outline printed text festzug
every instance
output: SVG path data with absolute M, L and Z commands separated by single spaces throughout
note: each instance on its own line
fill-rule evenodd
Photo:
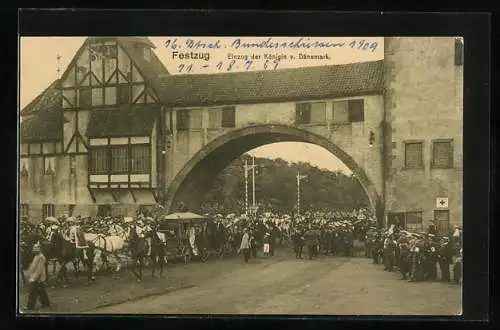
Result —
M 189 60 L 200 60 L 209 61 L 210 59 L 210 53 L 206 52 L 183 52 L 173 51 L 172 54 L 172 59 Z

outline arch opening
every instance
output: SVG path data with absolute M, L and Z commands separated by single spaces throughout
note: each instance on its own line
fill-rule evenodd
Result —
M 232 131 L 215 139 L 206 145 L 190 159 L 176 175 L 168 188 L 165 201 L 165 206 L 170 212 L 174 211 L 181 202 L 187 209 L 198 210 L 205 194 L 209 191 L 218 175 L 233 161 L 249 151 L 258 147 L 269 144 L 281 142 L 299 142 L 317 145 L 327 150 L 342 162 L 359 181 L 364 190 L 369 201 L 371 210 L 381 226 L 383 222 L 383 203 L 372 182 L 361 167 L 357 164 L 351 156 L 325 137 L 316 134 L 296 127 L 281 125 L 258 125 Z

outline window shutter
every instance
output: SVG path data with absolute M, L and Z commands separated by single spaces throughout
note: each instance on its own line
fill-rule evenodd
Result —
M 348 102 L 349 122 L 363 122 L 364 120 L 364 100 L 362 99 L 359 99 L 355 100 L 349 100 Z
M 314 102 L 316 103 L 311 103 L 311 107 L 310 122 L 313 123 L 325 123 L 326 119 L 326 103 L 324 102 Z
M 202 128 L 202 110 L 200 109 L 189 110 L 189 128 L 192 129 L 198 129 Z
M 405 167 L 408 168 L 420 168 L 423 166 L 422 151 L 422 143 L 420 142 L 416 142 L 412 143 L 406 143 L 405 146 Z
M 349 122 L 349 112 L 348 101 L 340 101 L 336 102 L 333 102 L 333 121 L 337 123 L 345 123 Z
M 92 106 L 92 89 L 88 88 L 81 88 L 79 91 L 79 96 L 78 100 L 79 104 L 79 107 L 83 108 Z
M 453 167 L 453 152 L 452 143 L 449 141 L 445 141 L 441 142 L 433 142 L 433 166 L 438 167 Z
M 229 128 L 235 127 L 235 107 L 226 107 L 222 109 L 222 127 Z
M 118 102 L 116 102 L 120 105 L 127 105 L 131 103 L 131 87 L 127 84 L 121 84 L 117 85 L 117 98 Z
M 310 123 L 311 117 L 311 103 L 297 103 L 296 106 L 296 120 L 297 124 L 305 124 Z
M 209 128 L 217 128 L 221 127 L 222 121 L 222 109 L 218 108 L 212 108 L 214 109 L 209 109 Z
M 181 110 L 183 111 L 178 111 L 176 112 L 177 116 L 177 130 L 180 131 L 184 131 L 188 129 L 189 127 L 189 112 L 185 110 Z

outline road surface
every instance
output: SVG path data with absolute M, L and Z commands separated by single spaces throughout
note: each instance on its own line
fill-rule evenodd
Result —
M 255 260 L 246 265 L 241 261 L 233 261 L 234 267 L 227 267 L 222 274 L 218 274 L 183 289 L 155 296 L 87 311 L 91 313 L 201 314 L 289 314 L 368 315 L 459 315 L 461 311 L 461 286 L 436 282 L 427 282 L 411 283 L 399 279 L 399 274 L 384 271 L 380 265 L 373 265 L 369 259 L 363 258 L 321 257 L 314 260 L 297 260 L 289 252 L 272 258 Z M 209 267 L 218 267 L 216 263 Z

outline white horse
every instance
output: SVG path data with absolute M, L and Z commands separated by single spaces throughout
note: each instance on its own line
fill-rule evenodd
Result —
M 105 262 L 107 266 L 107 255 L 112 255 L 117 261 L 117 265 L 115 271 L 118 272 L 121 268 L 121 258 L 118 253 L 124 252 L 125 245 L 126 239 L 126 232 L 119 225 L 113 225 L 117 227 L 109 230 L 108 236 L 101 234 L 89 233 L 85 233 L 85 239 L 93 244 L 96 248 L 94 255 L 94 260 L 95 270 L 98 272 Z

